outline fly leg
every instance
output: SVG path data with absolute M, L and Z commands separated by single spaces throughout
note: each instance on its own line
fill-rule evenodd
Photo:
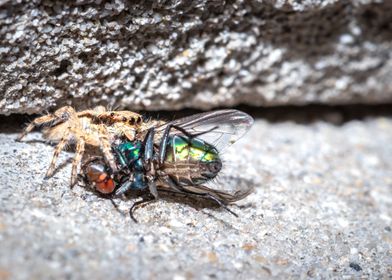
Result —
M 152 196 L 147 196 L 149 197 L 142 197 L 144 198 L 140 201 L 135 202 L 132 206 L 129 211 L 130 218 L 136 223 L 138 223 L 137 219 L 133 215 L 136 209 L 144 205 L 146 205 L 156 200 L 156 198 Z
M 119 208 L 118 204 L 116 204 L 112 197 L 109 197 L 109 199 L 116 211 L 122 215 L 123 216 L 125 215 Z
M 149 190 L 155 200 L 156 199 L 158 198 L 158 193 L 155 181 L 155 169 L 153 161 L 154 147 L 154 140 L 155 130 L 154 128 L 150 128 L 145 138 L 143 148 L 144 146 L 144 162 L 145 172 L 147 173 L 146 177 Z
M 134 180 L 134 178 L 133 174 L 130 174 L 130 175 L 126 182 L 125 182 L 116 190 L 114 195 L 116 196 L 120 196 L 124 194 L 129 191 L 132 187 L 132 184 Z
M 221 207 L 233 215 L 238 218 L 238 214 L 237 214 L 228 208 L 226 204 L 218 198 L 209 193 L 205 193 L 200 195 L 207 198 L 215 202 Z
M 155 128 L 150 128 L 147 133 L 145 138 L 143 142 L 144 152 L 144 162 L 148 165 L 153 161 L 154 144 Z M 149 168 L 149 166 L 145 166 L 148 168 Z
M 158 197 L 158 193 L 157 188 L 155 181 L 155 178 L 154 180 L 153 176 L 147 176 L 146 175 L 147 179 L 148 188 L 150 192 L 154 198 L 155 199 L 159 198 Z

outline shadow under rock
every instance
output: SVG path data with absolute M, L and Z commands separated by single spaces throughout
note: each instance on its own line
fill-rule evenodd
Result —
M 392 104 L 369 105 L 358 104 L 354 105 L 341 105 L 337 106 L 319 105 L 291 106 L 285 106 L 272 108 L 240 107 L 238 108 L 257 118 L 264 119 L 271 123 L 277 123 L 291 121 L 301 124 L 311 124 L 320 121 L 330 123 L 338 126 L 354 120 L 363 120 L 368 118 L 381 117 L 392 117 Z
M 319 121 L 327 122 L 336 125 L 342 125 L 347 122 L 354 120 L 363 120 L 367 118 L 378 117 L 392 117 L 392 103 L 390 104 L 383 104 L 367 105 L 363 104 L 345 105 L 320 105 L 314 104 L 299 106 L 288 106 L 266 107 L 256 107 L 241 105 L 233 108 L 243 111 L 247 113 L 257 120 L 258 119 L 263 119 L 271 123 L 277 123 L 291 121 L 301 124 L 310 124 Z M 169 111 L 141 112 L 148 117 L 157 118 L 161 118 L 168 121 L 202 112 L 201 110 L 189 109 L 185 109 L 178 111 Z M 224 107 L 215 109 L 213 110 L 224 109 Z
M 319 121 L 327 122 L 336 125 L 342 125 L 347 122 L 354 120 L 363 120 L 367 118 L 378 117 L 392 117 L 392 102 L 385 104 L 380 104 L 368 105 L 364 104 L 342 105 L 322 105 L 312 104 L 300 106 L 255 107 L 242 105 L 233 108 L 246 112 L 256 119 L 263 119 L 271 123 L 277 123 L 291 121 L 301 124 L 310 124 Z M 20 133 L 24 127 L 38 115 L 17 114 L 8 116 L 0 116 L 0 133 L 12 134 L 13 133 Z M 196 109 L 186 108 L 178 111 L 140 111 L 145 119 L 152 118 L 157 118 L 169 121 L 194 114 L 204 112 Z M 226 108 L 216 108 L 213 110 L 225 109 Z

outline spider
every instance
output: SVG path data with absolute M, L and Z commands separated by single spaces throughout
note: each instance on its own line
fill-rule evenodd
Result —
M 131 141 L 134 140 L 139 130 L 142 130 L 144 125 L 141 115 L 130 111 L 107 111 L 103 106 L 99 106 L 91 110 L 85 110 L 77 113 L 71 106 L 64 106 L 53 113 L 38 117 L 31 122 L 18 137 L 16 141 L 20 141 L 36 127 L 43 128 L 44 138 L 50 141 L 58 143 L 55 149 L 52 160 L 46 173 L 45 178 L 51 177 L 54 172 L 56 162 L 60 153 L 64 148 L 66 144 L 76 144 L 76 153 L 73 160 L 71 175 L 71 187 L 77 183 L 77 172 L 85 151 L 86 144 L 100 149 L 113 172 L 117 172 L 117 167 L 114 156 L 111 149 L 111 143 L 118 138 L 125 138 Z

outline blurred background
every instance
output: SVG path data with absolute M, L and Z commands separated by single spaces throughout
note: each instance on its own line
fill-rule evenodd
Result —
M 0 193 L 0 279 L 98 278 L 119 279 L 298 278 L 355 278 L 390 279 L 392 274 L 392 2 L 388 0 L 310 0 L 157 1 L 95 0 L 55 1 L 47 0 L 21 1 L 0 0 L 0 158 L 3 187 Z M 71 105 L 79 111 L 101 105 L 111 109 L 134 110 L 149 116 L 169 120 L 199 112 L 223 108 L 237 108 L 253 116 L 256 122 L 248 134 L 224 154 L 226 166 L 216 184 L 231 188 L 254 187 L 254 193 L 230 208 L 239 214 L 237 218 L 218 208 L 197 202 L 167 197 L 138 211 L 139 225 L 118 213 L 109 201 L 98 197 L 81 187 L 69 188 L 70 162 L 73 156 L 72 150 L 59 156 L 61 163 L 53 179 L 42 180 L 53 153 L 53 147 L 43 142 L 39 133 L 33 133 L 23 144 L 13 141 L 24 126 L 36 116 L 50 112 L 64 105 Z M 137 198 L 118 201 L 124 213 Z

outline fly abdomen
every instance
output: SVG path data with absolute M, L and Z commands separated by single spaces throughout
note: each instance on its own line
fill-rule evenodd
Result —
M 184 136 L 175 135 L 169 138 L 166 156 L 163 168 L 164 172 L 169 175 L 182 185 L 197 185 L 202 184 L 216 177 L 222 167 L 222 163 L 220 159 L 219 154 L 216 148 L 210 144 L 200 139 L 196 138 L 191 139 Z
M 165 161 L 172 162 L 190 161 L 203 162 L 220 161 L 219 153 L 217 149 L 212 145 L 200 139 L 196 138 L 190 138 L 183 136 L 176 135 L 169 138 L 166 156 Z

